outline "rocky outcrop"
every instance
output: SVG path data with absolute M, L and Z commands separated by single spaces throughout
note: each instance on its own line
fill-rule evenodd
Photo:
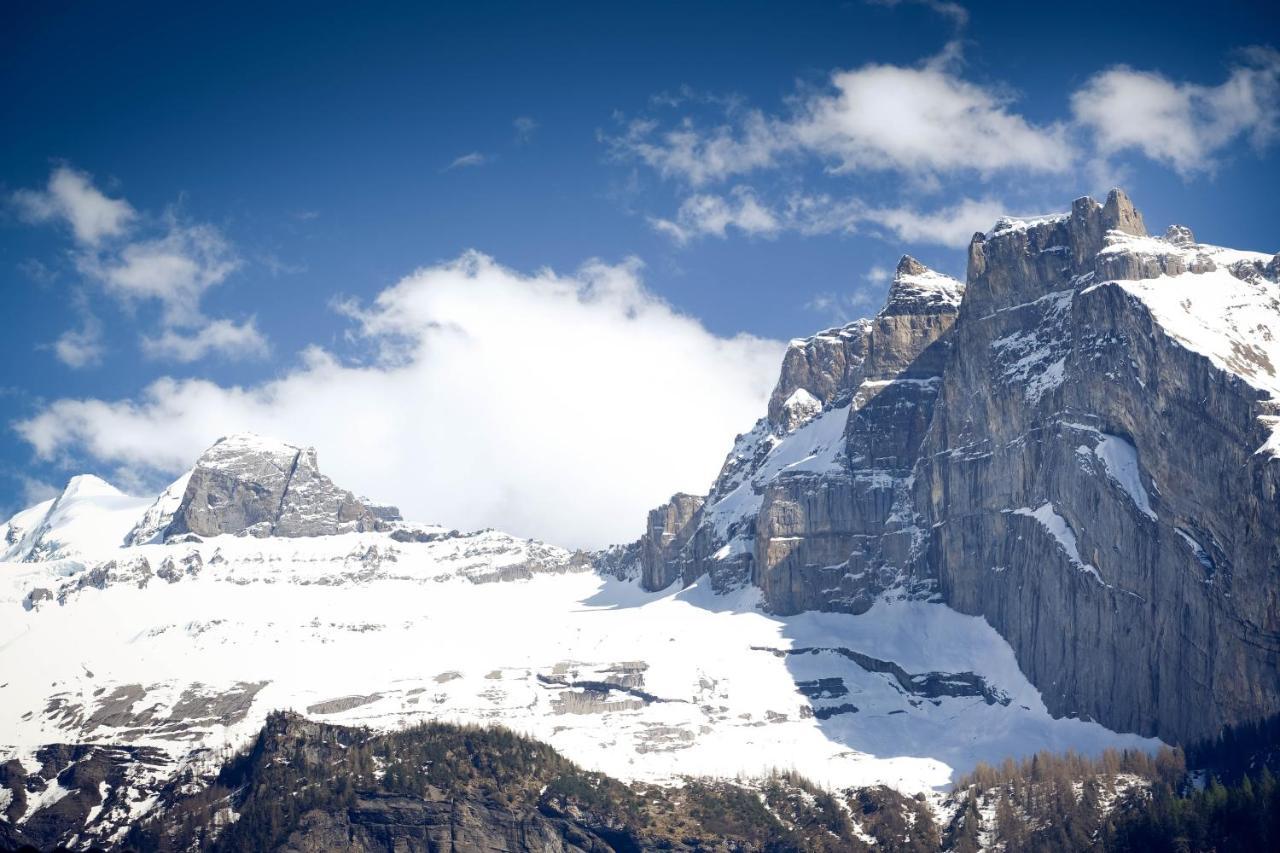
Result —
M 319 471 L 316 451 L 245 434 L 223 437 L 202 455 L 190 473 L 181 500 L 161 534 L 166 541 L 185 534 L 209 536 L 231 533 L 264 537 L 271 536 L 294 537 L 326 535 L 375 529 L 379 521 L 399 514 L 391 507 L 371 508 L 336 486 Z M 153 519 L 146 529 L 156 527 Z
M 687 584 L 706 573 L 719 591 L 752 582 L 763 589 L 770 608 L 783 613 L 819 607 L 863 611 L 879 592 L 902 579 L 911 554 L 920 541 L 909 506 L 908 482 L 919 444 L 925 434 L 949 348 L 948 334 L 957 313 L 964 286 L 906 256 L 900 261 L 884 307 L 876 317 L 791 342 L 765 418 L 739 439 L 706 499 L 682 495 L 650 514 L 647 532 L 633 552 L 644 587 L 658 590 L 677 580 Z
M 696 529 L 693 523 L 705 502 L 702 497 L 677 492 L 669 502 L 649 512 L 646 533 L 641 537 L 639 558 L 642 574 L 642 582 L 648 589 L 663 589 L 685 573 L 682 564 L 685 559 L 690 540 Z
M 1103 202 L 1079 198 L 1068 213 L 1029 220 L 1005 219 L 971 241 L 966 287 L 903 258 L 885 308 L 875 317 L 791 343 L 765 419 L 737 443 L 712 491 L 692 517 L 665 507 L 651 522 L 642 579 L 650 589 L 709 573 L 717 588 L 750 581 L 762 589 L 766 608 L 783 614 L 809 609 L 863 611 L 883 596 L 937 597 L 963 612 L 982 616 L 1005 637 L 1053 712 L 1096 719 L 1113 728 L 1185 742 L 1280 710 L 1280 336 L 1280 257 L 1200 245 L 1189 228 L 1173 225 L 1162 238 L 1148 236 L 1142 216 L 1118 189 Z

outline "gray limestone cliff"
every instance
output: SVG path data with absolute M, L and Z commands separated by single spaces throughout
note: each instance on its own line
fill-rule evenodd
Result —
M 920 544 L 909 505 L 911 467 L 926 431 L 950 346 L 949 337 L 964 288 L 958 281 L 930 270 L 911 257 L 901 259 L 884 308 L 876 316 L 792 342 L 785 355 L 781 375 L 769 403 L 768 415 L 738 439 L 706 499 L 681 494 L 650 514 L 647 532 L 629 554 L 645 588 L 660 590 L 678 579 L 687 584 L 706 573 L 718 591 L 754 583 L 763 589 L 771 609 L 786 612 L 832 606 L 859 612 L 870 606 L 876 594 L 904 579 L 911 555 Z
M 1240 263 L 1232 252 L 1197 245 L 1188 228 L 1173 228 L 1164 241 L 1147 238 L 1141 217 L 1122 192 L 1112 192 L 1104 206 L 1081 198 L 1068 215 L 1034 223 L 1003 223 L 970 244 L 968 292 L 956 327 L 954 353 L 916 470 L 915 503 L 929 530 L 928 557 L 919 570 L 937 579 L 943 599 L 962 612 L 982 615 L 1007 639 L 1052 712 L 1094 718 L 1111 727 L 1182 741 L 1215 733 L 1221 726 L 1280 711 L 1280 463 L 1267 451 L 1275 402 L 1261 387 L 1276 379 L 1265 354 L 1239 343 L 1215 364 L 1213 341 L 1192 339 L 1182 323 L 1205 323 L 1216 339 L 1280 331 L 1279 288 L 1249 267 L 1209 274 Z M 1262 300 L 1246 325 L 1215 320 L 1210 302 L 1253 287 Z
M 649 590 L 706 576 L 717 590 L 753 584 L 761 589 L 765 608 L 782 614 L 811 609 L 862 612 L 884 596 L 931 598 L 985 619 L 1005 637 L 1053 713 L 1096 719 L 1111 728 L 1184 741 L 1216 733 L 1223 726 L 1280 712 L 1280 437 L 1272 433 L 1280 423 L 1280 257 L 1200 245 L 1184 225 L 1153 238 L 1127 195 L 1117 189 L 1103 202 L 1079 198 L 1066 215 L 1004 220 L 971 242 L 966 286 L 903 258 L 884 308 L 874 317 L 791 343 L 765 418 L 739 439 L 706 499 L 680 495 L 652 515 L 638 544 L 613 556 L 615 571 L 635 573 Z
M 167 514 L 167 521 L 160 535 L 164 540 L 190 533 L 202 536 L 234 534 L 293 537 L 327 535 L 376 529 L 380 520 L 399 518 L 395 508 L 369 506 L 336 485 L 319 471 L 315 449 L 303 448 L 246 434 L 223 437 L 201 456 L 181 487 L 181 497 L 171 514 L 149 513 L 139 527 L 155 528 Z M 171 486 L 156 504 L 175 497 L 178 490 Z M 138 542 L 146 541 L 146 531 L 136 530 L 130 537 Z

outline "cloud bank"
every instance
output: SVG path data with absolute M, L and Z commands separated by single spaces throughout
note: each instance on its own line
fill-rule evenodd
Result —
M 493 526 L 570 545 L 591 546 L 632 539 L 642 532 L 644 513 L 677 490 L 705 491 L 735 435 L 759 417 L 777 374 L 782 344 L 746 336 L 718 337 L 644 290 L 638 263 L 588 263 L 572 275 L 518 273 L 481 254 L 469 253 L 452 262 L 418 270 L 367 303 L 341 306 L 352 319 L 351 340 L 364 354 L 358 361 L 315 347 L 304 353 L 301 366 L 276 380 L 249 387 L 224 387 L 208 381 L 160 379 L 134 400 L 61 399 L 15 427 L 41 458 L 74 463 L 87 457 L 114 466 L 125 481 L 176 475 L 221 434 L 247 429 L 318 447 L 323 469 L 342 485 L 402 507 L 407 517 L 465 528 Z

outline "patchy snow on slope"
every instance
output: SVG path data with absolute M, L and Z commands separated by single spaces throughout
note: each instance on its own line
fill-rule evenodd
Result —
M 714 526 L 718 540 L 727 540 L 731 525 L 759 511 L 764 485 L 781 475 L 796 473 L 821 474 L 841 469 L 837 460 L 844 450 L 844 432 L 850 409 L 849 403 L 821 412 L 782 438 L 767 436 L 770 447 L 762 463 L 732 489 L 709 504 L 703 516 Z M 757 431 L 766 428 L 758 423 Z
M 1280 361 L 1280 285 L 1266 280 L 1244 281 L 1223 268 L 1211 272 L 1182 274 L 1138 281 L 1123 281 L 1114 283 L 1142 300 L 1168 335 L 1187 348 L 1208 358 L 1218 367 L 1275 396 L 1280 395 L 1280 377 L 1276 374 Z
M 1053 213 L 1055 214 L 1033 215 L 1019 217 L 1007 216 L 999 218 L 992 230 L 984 235 L 987 240 L 995 235 L 1029 230 L 1043 224 L 1066 221 L 1069 217 L 1070 213 Z
M 1172 241 L 1168 238 L 1151 235 L 1139 236 L 1117 230 L 1108 232 L 1105 245 L 1099 253 L 1104 255 L 1127 253 L 1153 257 L 1176 257 L 1182 260 L 1185 266 L 1190 267 L 1198 261 L 1209 260 L 1215 266 L 1221 268 L 1240 262 L 1266 264 L 1273 257 L 1265 253 L 1191 242 L 1187 243 Z
M 1051 502 L 1046 502 L 1034 510 L 1027 507 L 1011 510 L 1013 514 L 1033 518 L 1053 537 L 1075 566 L 1090 575 L 1101 584 L 1106 585 L 1096 567 L 1084 561 L 1079 553 L 1076 534 L 1064 517 L 1057 513 L 1056 509 Z
M 1109 476 L 1127 493 L 1139 511 L 1151 519 L 1156 520 L 1157 516 L 1151 507 L 1148 493 L 1142 483 L 1137 451 L 1133 444 L 1123 437 L 1102 433 L 1100 442 L 1093 448 L 1093 452 L 1103 463 Z
M 1208 572 L 1212 573 L 1216 567 L 1214 562 L 1207 551 L 1198 540 L 1182 528 L 1175 528 L 1175 532 L 1184 540 L 1198 561 Z
M 1248 280 L 1239 278 L 1226 269 L 1220 268 L 1207 272 L 1182 274 L 1138 281 L 1109 282 L 1142 300 L 1167 335 L 1186 348 L 1207 358 L 1218 368 L 1269 394 L 1274 401 L 1280 399 L 1280 285 L 1259 276 Z M 1257 452 L 1280 457 L 1280 419 L 1263 415 L 1260 419 L 1272 432 Z M 1240 255 L 1247 261 L 1260 261 L 1268 257 L 1259 253 L 1233 252 L 1231 258 Z

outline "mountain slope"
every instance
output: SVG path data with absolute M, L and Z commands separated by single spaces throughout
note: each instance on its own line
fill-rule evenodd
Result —
M 319 720 L 386 730 L 430 718 L 504 724 L 550 744 L 578 763 L 626 781 L 671 781 L 685 774 L 708 777 L 761 776 L 774 767 L 795 767 L 824 785 L 889 785 L 908 794 L 937 787 L 980 762 L 1070 745 L 1094 754 L 1109 746 L 1152 749 L 1156 743 L 1077 720 L 1051 718 L 1001 638 L 982 621 L 924 601 L 881 600 L 860 615 L 813 613 L 774 618 L 760 611 L 758 590 L 717 595 L 709 583 L 655 593 L 595 572 L 586 556 L 493 531 L 466 533 L 378 518 L 377 529 L 320 535 L 256 535 L 263 521 L 250 513 L 283 465 L 264 469 L 256 456 L 262 441 L 246 439 L 237 481 L 221 483 L 220 517 L 244 519 L 243 530 L 206 537 L 186 531 L 146 545 L 122 546 L 123 534 L 95 557 L 0 564 L 0 663 L 0 745 L 25 793 L 6 798 L 7 818 L 19 832 L 42 826 L 65 828 L 46 840 L 113 841 L 153 809 L 170 784 L 207 785 L 220 753 L 249 741 L 274 709 L 291 708 Z M 328 524 L 341 510 L 327 493 L 298 512 Z M 193 474 L 172 517 L 209 503 Z M 136 519 L 155 527 L 157 512 L 138 501 Z
M 1277 504 L 1280 396 L 1280 257 L 1202 245 L 1181 225 L 1154 239 L 1124 192 L 1116 190 L 1102 204 L 1083 197 L 1066 214 L 1001 222 L 973 238 L 965 287 L 903 258 L 884 310 L 874 317 L 791 344 L 767 416 L 739 440 L 707 497 L 681 496 L 650 514 L 647 532 L 637 543 L 605 555 L 607 569 L 655 590 L 708 573 L 718 588 L 757 585 L 769 610 L 786 614 L 808 609 L 860 612 L 887 597 L 936 598 L 963 612 L 982 616 L 1006 638 L 1054 713 L 1097 719 L 1111 727 L 1185 741 L 1280 711 L 1280 508 Z

